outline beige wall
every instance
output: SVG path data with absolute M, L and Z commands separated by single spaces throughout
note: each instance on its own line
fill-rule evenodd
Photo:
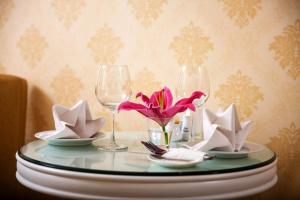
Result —
M 250 139 L 267 145 L 277 152 L 279 160 L 279 183 L 273 191 L 260 195 L 263 199 L 270 195 L 285 195 L 291 198 L 299 197 L 300 177 L 299 173 L 300 155 L 300 1 L 286 0 L 205 0 L 151 0 L 147 1 L 137 0 L 114 0 L 110 1 L 82 0 L 0 0 L 0 72 L 18 75 L 26 78 L 30 85 L 28 114 L 27 141 L 32 139 L 34 133 L 41 130 L 46 130 L 52 127 L 52 120 L 50 109 L 53 102 L 69 106 L 80 99 L 87 99 L 94 116 L 104 115 L 110 120 L 110 114 L 97 103 L 94 93 L 97 66 L 101 63 L 128 64 L 131 72 L 134 93 L 140 90 L 149 92 L 165 85 L 174 89 L 181 64 L 197 65 L 202 64 L 207 67 L 211 80 L 211 95 L 207 105 L 211 110 L 234 102 L 238 105 L 239 115 L 244 119 L 249 118 L 254 120 L 255 124 Z M 134 112 L 118 114 L 117 126 L 119 130 L 145 130 L 144 119 Z M 128 118 L 142 123 L 127 123 Z

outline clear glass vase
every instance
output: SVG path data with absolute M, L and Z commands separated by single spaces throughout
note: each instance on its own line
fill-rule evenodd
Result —
M 155 144 L 160 146 L 164 146 L 168 147 L 170 143 L 172 134 L 172 131 L 168 131 L 166 126 L 164 126 L 159 123 L 161 120 L 162 119 L 157 119 L 147 118 L 147 126 L 149 137 L 149 141 L 150 141 Z M 170 119 L 163 119 L 162 121 L 167 120 L 165 121 L 170 121 Z

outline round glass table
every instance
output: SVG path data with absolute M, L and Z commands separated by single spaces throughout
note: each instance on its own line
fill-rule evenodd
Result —
M 193 167 L 180 169 L 161 167 L 150 162 L 147 158 L 149 154 L 145 148 L 140 144 L 140 140 L 147 140 L 146 134 L 139 132 L 121 133 L 117 133 L 118 142 L 127 144 L 129 147 L 128 151 L 120 152 L 107 152 L 98 150 L 96 146 L 105 141 L 105 138 L 94 141 L 92 145 L 72 147 L 68 147 L 49 145 L 45 141 L 37 140 L 24 145 L 16 154 L 17 162 L 17 169 L 16 176 L 19 182 L 28 187 L 34 190 L 56 196 L 78 199 L 181 199 L 227 199 L 247 196 L 261 192 L 273 186 L 277 182 L 276 167 L 276 155 L 270 150 L 266 148 L 259 152 L 250 154 L 247 158 L 234 159 L 223 159 L 217 158 L 210 160 L 206 160 Z

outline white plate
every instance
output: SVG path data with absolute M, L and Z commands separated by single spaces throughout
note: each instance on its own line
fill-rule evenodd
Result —
M 79 146 L 88 145 L 92 143 L 92 141 L 100 138 L 104 137 L 104 134 L 100 132 L 99 132 L 94 135 L 94 136 L 90 138 L 72 139 L 59 139 L 45 140 L 46 142 L 47 140 L 49 145 L 62 146 Z M 39 139 L 43 139 L 38 136 L 41 134 L 47 134 L 48 132 L 50 133 L 53 131 L 45 131 L 43 132 L 39 132 L 35 134 L 35 137 Z
M 245 142 L 245 143 L 239 152 L 234 152 L 222 151 L 222 148 L 216 148 L 207 152 L 207 154 L 214 156 L 215 156 L 218 158 L 243 158 L 248 156 L 248 154 L 258 152 L 264 149 L 264 146 L 256 143 L 250 142 Z
M 164 167 L 175 168 L 185 168 L 192 167 L 199 163 L 203 161 L 202 159 L 198 159 L 193 161 L 182 161 L 163 159 L 156 158 L 150 155 L 147 158 L 152 162 L 156 164 Z

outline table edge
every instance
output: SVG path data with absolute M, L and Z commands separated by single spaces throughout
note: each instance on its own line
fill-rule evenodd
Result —
M 266 166 L 272 163 L 276 160 L 277 156 L 275 152 L 272 151 L 274 154 L 272 158 L 266 161 L 248 166 L 231 169 L 223 169 L 219 170 L 203 171 L 175 172 L 137 172 L 114 171 L 106 170 L 92 169 L 74 168 L 76 167 L 63 166 L 49 163 L 36 160 L 28 157 L 22 154 L 22 153 L 19 148 L 18 152 L 17 150 L 17 155 L 21 158 L 31 163 L 50 168 L 70 171 L 79 172 L 90 174 L 104 174 L 108 175 L 141 176 L 187 176 L 204 175 L 219 174 L 223 174 L 239 172 L 256 169 L 261 167 Z

